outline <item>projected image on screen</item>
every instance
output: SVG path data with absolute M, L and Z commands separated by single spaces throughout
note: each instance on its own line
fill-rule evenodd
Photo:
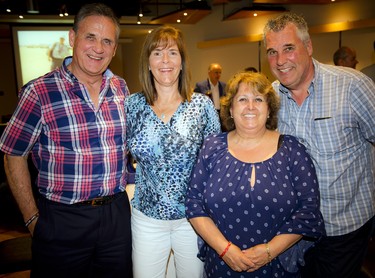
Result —
M 17 76 L 18 87 L 20 88 L 29 81 L 42 75 L 43 75 L 61 65 L 62 62 L 65 57 L 72 55 L 72 50 L 69 45 L 68 30 L 37 30 L 24 30 L 18 29 L 14 31 L 15 52 Z

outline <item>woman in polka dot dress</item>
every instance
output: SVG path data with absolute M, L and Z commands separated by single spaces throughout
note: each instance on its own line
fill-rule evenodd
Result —
M 203 240 L 199 242 L 200 247 L 199 256 L 205 263 L 205 273 L 207 277 L 299 277 L 298 265 L 303 263 L 303 253 L 325 233 L 323 218 L 319 209 L 319 194 L 318 183 L 313 163 L 304 146 L 291 136 L 279 134 L 276 130 L 279 99 L 265 75 L 257 73 L 242 72 L 235 75 L 227 84 L 227 94 L 223 101 L 222 115 L 228 132 L 210 136 L 205 140 L 192 175 L 186 202 L 186 214 L 195 229 Z

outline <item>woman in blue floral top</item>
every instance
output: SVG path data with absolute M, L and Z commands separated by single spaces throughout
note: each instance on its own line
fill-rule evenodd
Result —
M 125 106 L 127 117 L 127 146 L 137 163 L 135 179 L 135 190 L 132 206 L 133 266 L 134 278 L 164 277 L 170 253 L 174 252 L 176 271 L 178 277 L 202 277 L 203 269 L 203 264 L 197 257 L 197 236 L 190 224 L 186 219 L 184 202 L 192 168 L 195 163 L 200 148 L 205 137 L 211 134 L 220 132 L 220 124 L 218 115 L 210 99 L 204 95 L 192 92 L 189 66 L 187 60 L 185 47 L 181 31 L 171 26 L 162 26 L 152 31 L 145 40 L 141 54 L 140 69 L 140 79 L 142 86 L 142 91 L 131 95 L 126 101 Z

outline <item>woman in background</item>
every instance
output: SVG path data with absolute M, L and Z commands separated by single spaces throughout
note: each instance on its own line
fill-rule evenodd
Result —
M 313 242 L 325 233 L 322 215 L 319 210 L 319 191 L 314 165 L 304 147 L 293 136 L 279 134 L 276 130 L 279 105 L 278 97 L 267 78 L 260 73 L 242 72 L 235 75 L 227 84 L 227 93 L 222 102 L 222 116 L 228 132 L 210 136 L 205 141 L 192 175 L 186 203 L 187 216 L 195 229 L 204 241 L 199 254 L 200 258 L 205 261 L 205 273 L 209 277 L 298 277 L 298 263 L 303 263 L 303 253 Z
M 185 45 L 182 34 L 179 29 L 169 26 L 163 26 L 154 30 L 147 36 L 141 52 L 140 69 L 140 80 L 142 87 L 142 91 L 131 95 L 127 100 L 125 105 L 127 117 L 127 146 L 137 163 L 135 179 L 135 190 L 132 207 L 133 268 L 135 278 L 165 277 L 168 259 L 172 250 L 174 254 L 177 277 L 195 278 L 202 277 L 203 269 L 203 264 L 197 257 L 197 235 L 186 218 L 184 205 L 187 187 L 192 168 L 195 163 L 200 148 L 205 137 L 211 134 L 220 132 L 220 124 L 218 115 L 210 99 L 204 95 L 192 92 L 189 66 L 187 61 Z

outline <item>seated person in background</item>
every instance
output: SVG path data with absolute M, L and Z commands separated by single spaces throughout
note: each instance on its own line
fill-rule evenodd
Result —
M 304 252 L 325 233 L 323 218 L 319 209 L 320 201 L 319 188 L 314 165 L 304 146 L 293 136 L 280 134 L 276 131 L 279 106 L 279 98 L 266 77 L 258 73 L 243 72 L 236 74 L 227 84 L 227 94 L 222 101 L 222 116 L 228 132 L 210 136 L 205 140 L 192 174 L 186 201 L 186 214 L 196 231 L 203 239 L 198 256 L 205 262 L 205 270 L 207 277 L 298 277 L 299 273 L 298 265 L 303 263 Z
M 337 66 L 349 67 L 355 69 L 358 62 L 356 58 L 356 51 L 353 49 L 349 47 L 344 46 L 342 47 L 341 47 L 334 53 L 333 58 L 334 64 Z
M 200 93 L 205 94 L 210 97 L 214 104 L 216 109 L 220 111 L 220 97 L 224 96 L 225 94 L 225 88 L 226 84 L 220 80 L 222 69 L 221 65 L 220 65 L 216 63 L 211 63 L 208 69 L 208 77 L 205 81 L 197 82 L 194 91 Z

